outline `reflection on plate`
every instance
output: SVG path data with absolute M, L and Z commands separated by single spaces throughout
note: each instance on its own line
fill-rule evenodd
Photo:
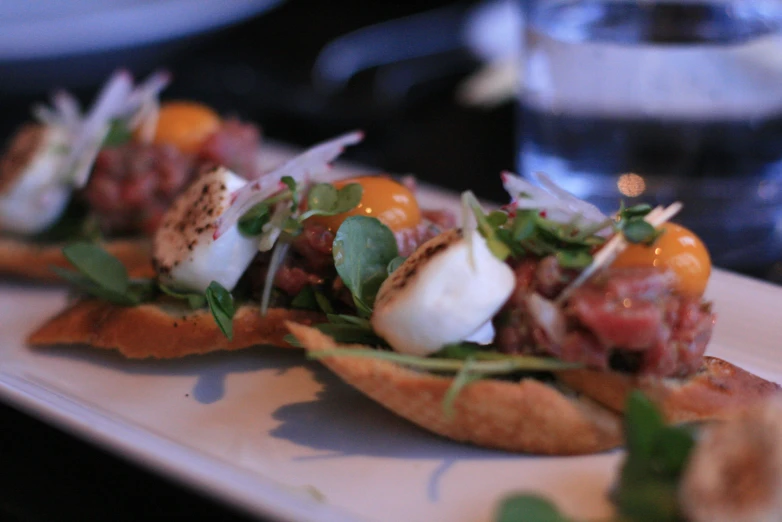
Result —
M 586 519 L 605 518 L 611 508 L 604 498 L 621 455 L 619 451 L 589 457 L 528 457 L 462 445 L 436 437 L 402 421 L 349 388 L 316 363 L 304 359 L 296 350 L 260 349 L 159 362 L 125 360 L 113 354 L 76 347 L 31 350 L 23 346 L 24 335 L 63 306 L 66 297 L 63 291 L 6 285 L 0 287 L 0 396 L 85 438 L 129 456 L 143 464 L 259 514 L 286 519 L 321 521 L 342 520 L 489 521 L 499 499 L 509 492 L 534 491 L 548 495 L 567 512 Z M 771 380 L 782 381 L 782 356 L 777 349 L 782 327 L 776 316 L 782 307 L 782 289 L 717 270 L 708 291 L 720 317 L 710 351 Z M 433 206 L 458 204 L 451 195 L 427 189 L 422 203 Z M 285 154 L 271 154 L 275 161 Z

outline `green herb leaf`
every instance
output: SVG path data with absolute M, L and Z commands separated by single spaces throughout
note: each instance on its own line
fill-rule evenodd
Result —
M 229 340 L 233 340 L 233 317 L 235 313 L 233 298 L 230 292 L 223 287 L 217 281 L 212 281 L 206 290 L 205 295 L 207 303 L 216 323 L 222 332 Z
M 505 212 L 496 210 L 489 213 L 486 218 L 487 222 L 494 228 L 502 227 L 508 220 L 508 216 Z
M 62 251 L 66 258 L 79 272 L 99 286 L 117 294 L 124 294 L 129 287 L 129 277 L 126 269 L 120 261 L 97 245 L 86 242 L 76 242 L 65 246 Z
M 307 285 L 295 296 L 291 302 L 292 308 L 308 310 L 318 310 L 318 304 L 315 297 L 314 289 L 309 285 Z
M 450 359 L 459 359 L 463 360 L 475 356 L 478 352 L 482 350 L 481 346 L 475 343 L 462 342 L 446 345 L 437 352 L 431 354 L 431 357 L 436 357 Z
M 55 266 L 49 268 L 62 279 L 76 288 L 98 298 L 111 303 L 128 306 L 136 305 L 140 302 L 125 293 L 117 293 L 98 285 L 91 279 L 87 277 L 82 273 L 65 269 Z
M 346 212 L 356 207 L 361 201 L 363 193 L 363 187 L 357 183 L 350 183 L 339 189 L 329 183 L 319 183 L 311 188 L 307 200 L 307 206 L 308 210 L 302 214 L 300 218 L 302 221 L 312 216 L 317 215 L 330 216 Z
M 515 495 L 504 499 L 500 505 L 496 518 L 496 522 L 570 522 L 571 520 L 560 513 L 553 503 L 543 498 L 533 495 Z
M 313 326 L 318 330 L 331 337 L 336 341 L 340 343 L 355 344 L 360 344 L 372 346 L 384 346 L 387 344 L 370 329 L 360 325 L 343 323 L 339 324 L 325 323 Z M 311 352 L 310 355 L 319 354 L 323 352 Z
M 628 397 L 625 410 L 624 429 L 628 452 L 638 457 L 649 458 L 653 449 L 655 440 L 665 424 L 662 415 L 654 404 L 640 391 L 634 390 Z
M 500 260 L 504 260 L 511 255 L 511 248 L 498 236 L 496 231 L 498 226 L 494 225 L 483 212 L 475 196 L 470 193 L 466 193 L 467 200 L 476 218 L 478 230 L 486 241 L 487 246 L 494 256 Z
M 194 310 L 202 308 L 206 305 L 206 298 L 204 294 L 189 292 L 179 292 L 170 288 L 158 282 L 158 287 L 164 294 L 177 299 L 186 300 L 190 308 Z
M 451 419 L 455 416 L 455 401 L 462 390 L 471 383 L 482 378 L 481 374 L 472 372 L 472 367 L 475 361 L 472 357 L 468 357 L 461 368 L 456 374 L 452 380 L 450 385 L 447 390 L 443 399 L 443 411 L 446 418 Z
M 530 210 L 526 210 L 524 211 L 518 211 L 512 223 L 512 236 L 515 241 L 523 241 L 532 237 L 535 233 L 537 218 L 537 212 Z
M 299 204 L 299 189 L 295 180 L 290 176 L 283 176 L 280 181 L 287 186 L 291 194 L 291 210 L 295 211 Z
M 626 222 L 622 229 L 622 232 L 626 240 L 631 243 L 651 243 L 657 236 L 657 232 L 653 225 L 642 219 L 638 218 L 634 218 Z
M 331 303 L 328 299 L 323 293 L 315 291 L 314 296 L 319 309 L 326 314 L 331 314 L 335 312 Z
M 625 410 L 625 435 L 628 450 L 613 497 L 622 519 L 637 522 L 657 521 L 678 522 L 681 518 L 677 494 L 679 481 L 695 442 L 693 433 L 686 427 L 665 425 L 662 415 L 655 405 L 638 390 L 629 395 Z
M 237 225 L 239 230 L 243 235 L 251 237 L 260 235 L 263 231 L 263 227 L 269 222 L 271 216 L 270 207 L 268 203 L 264 201 L 255 205 L 240 218 Z
M 619 215 L 624 218 L 643 217 L 650 213 L 653 208 L 650 204 L 641 203 L 643 204 L 638 204 L 631 207 L 621 208 L 620 209 Z
M 464 360 L 429 357 L 399 353 L 386 350 L 364 349 L 335 349 L 312 352 L 308 356 L 317 359 L 331 357 L 348 357 L 371 358 L 391 361 L 408 367 L 431 371 L 450 373 L 458 373 L 465 364 Z M 507 354 L 477 352 L 474 356 L 475 361 L 470 364 L 474 372 L 486 375 L 503 375 L 521 371 L 550 371 L 576 368 L 581 366 L 570 363 L 565 363 L 556 359 L 531 356 L 522 356 Z
M 110 124 L 109 130 L 103 142 L 103 147 L 116 147 L 124 144 L 130 141 L 132 137 L 132 133 L 124 120 L 118 119 L 113 119 Z
M 590 265 L 593 261 L 593 257 L 588 249 L 562 249 L 555 254 L 559 265 L 564 268 L 575 269 L 582 269 Z
M 375 218 L 363 216 L 351 216 L 346 219 L 337 231 L 333 245 L 333 256 L 337 272 L 353 295 L 358 308 L 365 313 L 372 308 L 379 287 L 388 275 L 387 267 L 392 260 L 398 256 L 398 249 L 394 233 Z

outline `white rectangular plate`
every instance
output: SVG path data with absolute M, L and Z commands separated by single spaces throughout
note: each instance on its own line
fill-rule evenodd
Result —
M 82 347 L 31 349 L 25 346 L 25 336 L 66 304 L 64 291 L 6 284 L 0 287 L 0 397 L 87 439 L 252 512 L 284 520 L 433 521 L 490 521 L 500 499 L 510 493 L 526 491 L 549 495 L 565 512 L 589 520 L 604 517 L 611 511 L 605 496 L 622 455 L 620 451 L 592 456 L 559 458 L 524 456 L 466 446 L 438 438 L 403 421 L 362 396 L 297 351 L 265 348 L 164 361 L 128 361 L 115 354 Z M 782 288 L 717 270 L 707 291 L 719 315 L 715 336 L 708 351 L 776 382 L 782 381 L 782 320 Z M 454 205 L 454 195 L 426 188 L 422 199 L 425 205 Z

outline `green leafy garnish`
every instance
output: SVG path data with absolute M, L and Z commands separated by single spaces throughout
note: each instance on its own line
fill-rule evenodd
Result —
M 473 366 L 475 362 L 475 358 L 468 357 L 461 368 L 456 374 L 452 380 L 443 400 L 443 410 L 446 418 L 453 418 L 455 414 L 455 409 L 454 404 L 460 392 L 470 383 L 483 378 L 482 374 L 473 371 Z
M 346 212 L 356 207 L 361 201 L 363 190 L 362 186 L 357 183 L 350 183 L 339 189 L 332 184 L 328 183 L 320 183 L 313 186 L 308 193 L 307 202 L 307 211 L 300 216 L 300 221 L 316 215 L 331 216 Z
M 543 498 L 533 495 L 514 495 L 503 500 L 499 508 L 496 518 L 496 522 L 570 522 L 571 519 L 561 514 L 553 503 Z
M 217 281 L 212 281 L 206 290 L 205 295 L 207 303 L 216 323 L 222 332 L 229 340 L 233 340 L 233 317 L 235 313 L 235 308 L 233 298 L 230 292 L 223 287 Z
M 76 272 L 57 267 L 50 268 L 61 277 L 81 290 L 94 296 L 116 304 L 132 306 L 139 304 L 154 295 L 154 281 L 147 279 L 131 280 L 124 265 L 116 258 L 94 243 L 84 242 L 77 242 L 65 246 L 62 251 L 67 260 L 76 268 Z
M 407 367 L 423 370 L 450 373 L 459 373 L 469 361 L 471 372 L 480 373 L 484 376 L 509 374 L 521 371 L 549 371 L 580 368 L 579 364 L 567 363 L 556 359 L 531 356 L 523 356 L 488 352 L 485 358 L 483 352 L 476 352 L 473 356 L 466 359 L 452 359 L 429 357 L 399 353 L 385 350 L 367 349 L 344 349 L 337 348 L 308 353 L 309 357 L 316 359 L 331 357 L 347 357 L 372 358 L 394 362 Z
M 483 211 L 477 199 L 472 192 L 467 191 L 462 196 L 462 203 L 471 209 L 476 219 L 478 231 L 486 241 L 487 246 L 494 256 L 501 260 L 504 260 L 511 255 L 512 251 L 510 247 L 498 234 L 497 229 L 506 222 L 498 218 L 498 213 L 494 211 L 491 215 L 493 216 L 491 220 Z
M 307 285 L 291 300 L 291 307 L 296 309 L 311 310 L 318 310 L 318 304 L 315 296 L 315 292 L 312 286 Z
M 666 425 L 658 409 L 640 391 L 633 391 L 628 399 L 625 411 L 625 431 L 628 451 L 613 498 L 625 520 L 636 522 L 668 521 L 672 522 L 682 520 L 678 504 L 677 491 L 680 478 L 695 443 L 694 435 L 689 427 Z
M 158 283 L 158 287 L 160 291 L 169 296 L 178 299 L 187 301 L 190 308 L 194 310 L 202 308 L 206 305 L 206 298 L 203 294 L 192 292 L 180 292 L 168 287 L 162 283 Z
M 652 208 L 649 204 L 641 204 L 626 208 L 622 201 L 614 227 L 615 229 L 622 234 L 626 241 L 635 244 L 651 244 L 664 232 L 661 230 L 656 230 L 653 225 L 645 221 L 645 216 L 651 212 Z
M 667 425 L 660 411 L 642 392 L 635 390 L 630 394 L 626 403 L 624 425 L 627 453 L 619 478 L 611 496 L 617 508 L 617 515 L 610 519 L 619 522 L 682 522 L 684 518 L 680 510 L 677 493 L 680 480 L 695 444 L 695 436 L 691 427 Z M 497 522 L 566 522 L 570 520 L 559 513 L 551 502 L 534 495 L 516 495 L 508 498 L 502 503 L 498 512 Z
M 239 231 L 246 236 L 256 236 L 261 234 L 264 226 L 269 222 L 271 216 L 270 207 L 266 202 L 260 202 L 247 211 L 239 220 L 237 226 Z
M 388 276 L 388 264 L 399 255 L 396 239 L 392 231 L 375 218 L 363 216 L 351 216 L 346 219 L 337 231 L 333 244 L 333 256 L 337 273 L 351 292 L 355 303 L 361 313 L 370 314 L 377 292 L 383 282 Z

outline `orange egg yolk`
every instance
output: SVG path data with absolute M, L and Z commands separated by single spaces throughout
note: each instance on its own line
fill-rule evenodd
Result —
M 662 226 L 664 233 L 651 245 L 631 244 L 619 255 L 612 265 L 614 267 L 639 267 L 651 266 L 671 269 L 678 276 L 677 290 L 682 294 L 700 296 L 704 293 L 711 271 L 711 262 L 709 254 L 703 242 L 691 231 L 680 225 L 672 223 L 667 223 Z
M 421 212 L 416 199 L 412 191 L 403 185 L 387 177 L 381 176 L 363 176 L 344 180 L 333 183 L 336 188 L 341 188 L 350 183 L 357 183 L 361 185 L 363 190 L 360 203 L 350 211 L 331 216 L 313 216 L 310 220 L 323 225 L 335 232 L 347 217 L 360 215 L 374 217 L 395 232 L 417 226 L 421 221 Z
M 167 102 L 161 106 L 152 143 L 173 145 L 183 152 L 193 154 L 197 153 L 206 138 L 213 134 L 220 126 L 221 120 L 218 114 L 210 108 L 195 102 L 183 101 Z

